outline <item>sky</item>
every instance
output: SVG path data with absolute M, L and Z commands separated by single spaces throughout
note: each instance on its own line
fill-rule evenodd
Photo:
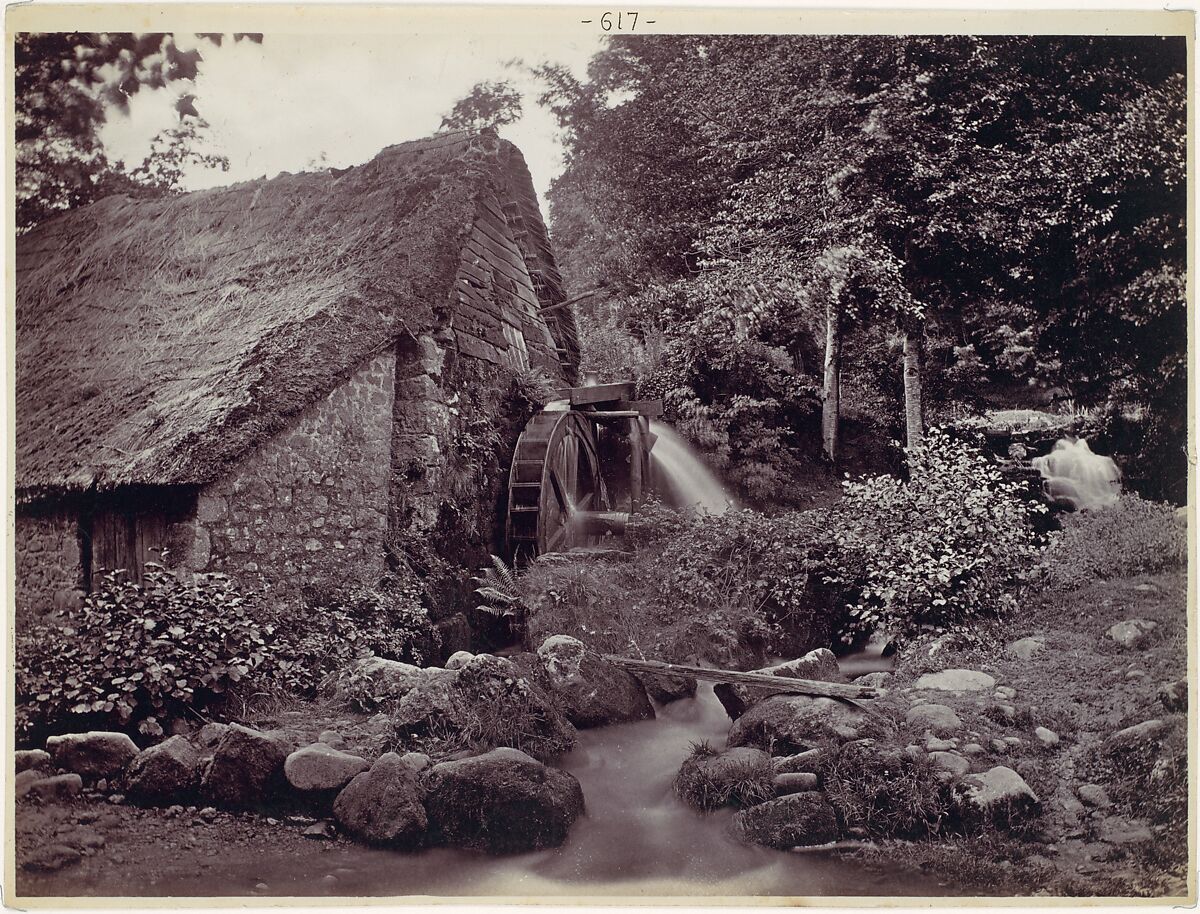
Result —
M 230 171 L 195 171 L 186 176 L 187 189 L 193 190 L 317 167 L 342 167 L 363 163 L 387 146 L 434 133 L 453 104 L 481 80 L 512 78 L 525 94 L 523 119 L 500 132 L 522 150 L 543 203 L 549 182 L 560 172 L 562 151 L 553 117 L 536 105 L 536 83 L 505 62 L 517 58 L 530 65 L 547 61 L 566 64 L 581 77 L 601 39 L 583 35 L 576 41 L 555 40 L 551 55 L 537 36 L 462 34 L 397 35 L 393 34 L 331 35 L 267 33 L 261 45 L 247 41 L 200 44 L 204 59 L 194 85 L 178 82 L 158 91 L 143 91 L 131 97 L 129 116 L 113 111 L 100 134 L 110 156 L 133 166 L 143 161 L 155 134 L 179 122 L 173 106 L 178 94 L 195 94 L 198 113 L 211 124 L 214 150 L 229 156 Z M 180 33 L 177 40 L 182 47 L 196 42 Z

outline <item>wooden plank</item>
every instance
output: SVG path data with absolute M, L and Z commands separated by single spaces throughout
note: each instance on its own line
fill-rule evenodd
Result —
M 656 675 L 675 676 L 684 675 L 708 681 L 745 685 L 776 693 L 791 693 L 850 699 L 868 699 L 877 697 L 876 690 L 870 687 L 803 679 L 795 679 L 767 674 L 717 670 L 695 666 L 633 659 L 603 654 L 603 659 L 628 670 Z
M 663 400 L 619 400 L 612 404 L 611 409 L 617 411 L 632 411 L 643 417 L 654 418 L 662 417 L 663 409 Z
M 619 400 L 629 400 L 635 390 L 635 382 L 631 381 L 596 385 L 585 387 L 562 388 L 555 391 L 555 399 L 568 399 L 572 405 L 585 405 L 601 403 L 607 403 Z

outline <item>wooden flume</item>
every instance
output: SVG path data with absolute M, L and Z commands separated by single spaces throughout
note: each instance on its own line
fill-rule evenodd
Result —
M 602 655 L 604 660 L 630 671 L 663 676 L 688 676 L 702 680 L 743 685 L 759 689 L 771 694 L 801 694 L 840 699 L 872 699 L 877 697 L 877 691 L 872 687 L 804 679 L 797 679 L 760 673 L 719 670 L 690 665 L 665 663 L 660 661 L 640 660 L 612 655 Z

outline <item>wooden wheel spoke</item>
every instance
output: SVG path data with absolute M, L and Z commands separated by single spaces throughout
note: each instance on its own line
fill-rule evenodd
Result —
M 557 469 L 551 468 L 549 475 L 552 491 L 561 509 L 564 514 L 569 514 L 575 509 L 570 497 L 569 491 L 564 485 L 559 476 Z

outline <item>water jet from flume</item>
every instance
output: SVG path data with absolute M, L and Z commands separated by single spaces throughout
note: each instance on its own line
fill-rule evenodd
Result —
M 1115 503 L 1120 495 L 1120 471 L 1111 457 L 1094 454 L 1085 438 L 1076 440 L 1064 438 L 1058 440 L 1050 454 L 1032 459 L 1032 466 L 1039 471 L 1043 479 L 1043 488 L 1047 496 L 1055 503 L 1075 510 L 1104 508 Z
M 678 507 L 689 508 L 715 515 L 722 514 L 736 505 L 733 498 L 713 473 L 675 430 L 662 422 L 650 422 L 651 432 L 658 437 L 651 452 L 656 479 L 667 492 L 669 500 Z

